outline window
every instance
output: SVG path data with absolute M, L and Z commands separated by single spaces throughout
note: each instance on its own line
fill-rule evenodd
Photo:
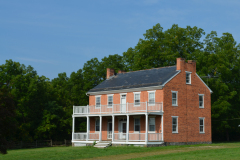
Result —
M 136 106 L 140 106 L 140 93 L 134 93 L 134 105 Z
M 95 121 L 95 131 L 100 131 L 100 121 L 101 120 L 97 119 Z
M 204 118 L 199 118 L 199 125 L 200 129 L 199 127 L 200 131 L 199 129 L 200 133 L 204 133 Z
M 148 93 L 149 95 L 149 105 L 154 105 L 155 103 L 155 93 L 156 92 L 152 91 Z
M 172 116 L 172 133 L 178 133 L 178 116 Z
M 97 97 L 96 98 L 96 108 L 99 108 L 101 104 L 101 97 L 99 96 Z
M 113 105 L 113 97 L 114 96 L 110 95 L 108 97 L 108 107 L 112 107 Z
M 203 94 L 199 94 L 199 108 L 204 108 L 204 95 Z
M 186 84 L 191 84 L 191 72 L 186 72 Z
M 140 132 L 140 118 L 135 118 L 134 123 L 134 132 Z
M 151 132 L 155 132 L 155 117 L 151 118 L 149 118 L 149 131 Z
M 179 92 L 175 91 L 172 91 L 172 106 L 177 106 L 178 105 L 177 102 L 177 93 Z

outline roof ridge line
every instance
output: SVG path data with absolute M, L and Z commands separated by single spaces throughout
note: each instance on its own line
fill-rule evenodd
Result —
M 173 67 L 176 66 L 175 64 L 174 66 L 164 66 L 165 67 L 151 68 L 151 69 L 143 69 L 143 70 L 129 71 L 129 72 L 123 72 L 122 74 L 131 73 L 131 72 L 137 72 L 137 71 L 145 71 L 145 70 L 160 69 L 161 68 Z M 118 73 L 119 74 L 119 73 Z M 121 73 L 120 74 L 121 74 Z

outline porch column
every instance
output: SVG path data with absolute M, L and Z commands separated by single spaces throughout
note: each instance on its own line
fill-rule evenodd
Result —
M 128 143 L 129 137 L 129 115 L 127 115 L 127 131 L 126 140 Z
M 162 134 L 161 141 L 163 141 L 163 114 L 161 117 L 161 132 Z
M 145 127 L 146 125 L 145 129 L 146 129 L 145 133 L 146 131 L 145 137 L 145 141 L 147 144 L 148 138 L 148 114 L 146 114 L 146 120 L 145 120 L 146 122 Z
M 89 137 L 89 116 L 87 116 L 87 134 L 86 141 L 88 141 Z
M 102 116 L 100 116 L 100 127 L 99 140 L 100 142 L 102 139 Z
M 112 115 L 112 143 L 114 140 L 114 129 L 115 117 L 116 116 Z
M 73 117 L 72 126 L 72 140 L 74 140 L 74 136 L 75 128 L 75 117 L 73 115 L 72 119 Z

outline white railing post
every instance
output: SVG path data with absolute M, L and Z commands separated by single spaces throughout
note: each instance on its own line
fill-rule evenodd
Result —
M 74 110 L 75 108 L 73 104 L 73 115 L 75 113 Z
M 102 139 L 102 116 L 100 116 L 100 127 L 99 140 L 100 142 Z
M 126 111 L 128 114 L 128 101 L 127 103 Z
M 114 129 L 115 117 L 116 116 L 112 115 L 112 143 L 114 140 Z
M 89 114 L 89 105 L 87 105 L 87 114 Z
M 146 131 L 145 140 L 147 145 L 148 139 L 148 114 L 146 112 L 146 125 L 145 123 L 146 127 L 145 126 L 146 130 L 145 133 Z
M 146 112 L 148 112 L 148 106 L 147 108 L 148 105 L 146 100 Z
M 100 115 L 101 113 L 101 103 L 100 105 Z
M 89 116 L 87 116 L 87 132 L 86 141 L 88 141 L 89 137 Z
M 74 140 L 74 136 L 75 128 L 75 117 L 73 115 L 72 119 L 73 117 L 72 126 L 72 140 Z
M 126 142 L 128 142 L 129 138 L 129 115 L 127 115 L 127 129 Z

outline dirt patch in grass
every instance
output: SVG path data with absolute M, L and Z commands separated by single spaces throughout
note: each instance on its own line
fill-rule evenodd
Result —
M 161 155 L 174 153 L 187 152 L 199 150 L 205 150 L 218 149 L 227 148 L 231 148 L 240 147 L 238 146 L 199 146 L 195 147 L 187 147 L 176 149 L 167 149 L 156 151 L 145 152 L 139 153 L 132 153 L 128 154 L 116 155 L 107 156 L 91 158 L 93 160 L 110 160 L 115 159 L 113 160 L 127 159 L 138 158 L 152 156 L 157 155 Z

